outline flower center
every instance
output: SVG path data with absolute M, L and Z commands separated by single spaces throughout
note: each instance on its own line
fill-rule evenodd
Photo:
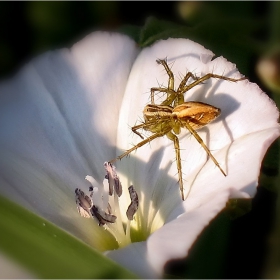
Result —
M 114 166 L 111 163 L 105 162 L 104 165 L 106 172 L 105 178 L 103 182 L 103 186 L 101 188 L 96 186 L 96 182 L 94 178 L 87 175 L 85 179 L 91 183 L 89 190 L 89 196 L 85 194 L 82 190 L 77 188 L 75 189 L 76 201 L 78 211 L 82 217 L 92 218 L 101 226 L 112 234 L 118 243 L 119 247 L 124 247 L 131 243 L 131 239 L 130 228 L 139 204 L 138 200 L 138 196 L 133 186 L 130 186 L 128 189 L 131 201 L 129 205 L 126 205 L 126 215 L 123 215 L 120 206 L 119 198 L 122 196 L 122 186 Z

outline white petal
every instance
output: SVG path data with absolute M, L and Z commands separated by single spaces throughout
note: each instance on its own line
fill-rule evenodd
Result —
M 94 239 L 91 230 L 86 226 L 81 229 L 79 223 L 90 223 L 79 217 L 75 207 L 74 192 L 75 187 L 87 187 L 84 177 L 89 174 L 102 183 L 105 173 L 103 167 L 103 162 L 113 157 L 115 152 L 116 127 L 121 102 L 129 72 L 132 64 L 138 51 L 134 42 L 127 37 L 121 35 L 97 32 L 90 35 L 77 44 L 70 50 L 65 49 L 47 53 L 34 60 L 24 67 L 16 77 L 9 81 L 3 82 L 1 86 L 0 109 L 0 129 L 5 132 L 0 136 L 1 155 L 0 164 L 1 168 L 0 175 L 1 179 L 6 184 L 0 186 L 1 192 L 12 199 L 35 211 L 44 217 L 69 230 L 74 226 L 73 233 L 83 231 L 82 235 L 88 235 L 90 240 Z M 74 219 L 80 220 L 76 226 Z
M 196 176 L 196 178 L 189 178 L 190 184 L 190 191 L 189 195 L 182 206 L 173 209 L 172 213 L 168 218 L 169 221 L 175 218 L 182 213 L 191 211 L 202 203 L 203 199 L 212 193 L 220 190 L 231 189 L 231 198 L 251 198 L 255 195 L 258 182 L 258 178 L 262 160 L 268 148 L 271 144 L 280 134 L 279 126 L 256 132 L 255 132 L 239 138 L 230 145 L 220 150 L 217 154 L 217 156 L 227 154 L 227 162 L 228 174 L 225 178 L 217 168 L 213 168 L 210 161 L 207 162 L 202 170 Z
M 224 208 L 229 196 L 229 190 L 223 190 L 218 192 L 212 192 L 211 195 L 201 201 L 202 203 L 191 211 L 182 215 L 166 225 L 151 235 L 147 242 L 148 244 L 148 259 L 151 264 L 158 273 L 162 273 L 165 263 L 169 260 L 185 257 L 191 246 L 205 226 Z
M 106 256 L 107 256 L 129 270 L 133 272 L 137 275 L 145 279 L 150 278 L 157 278 L 162 274 L 157 272 L 157 270 L 152 267 L 150 262 L 147 257 L 147 242 L 140 242 L 136 243 L 133 243 L 127 247 L 120 249 L 106 252 Z
M 235 141 L 229 148 L 229 152 L 228 165 L 230 173 L 226 178 L 219 177 L 216 171 L 211 168 L 209 162 L 197 177 L 191 189 L 189 196 L 183 203 L 184 210 L 181 205 L 174 209 L 172 213 L 168 218 L 170 222 L 166 224 L 152 235 L 148 240 L 148 245 L 149 259 L 155 269 L 162 271 L 164 266 L 167 261 L 173 258 L 181 258 L 186 256 L 190 247 L 206 225 L 223 209 L 228 199 L 232 197 L 239 198 L 251 197 L 255 194 L 261 162 L 267 149 L 275 138 L 280 134 L 279 127 L 277 127 L 249 134 Z M 250 145 L 250 143 L 257 143 L 257 145 Z

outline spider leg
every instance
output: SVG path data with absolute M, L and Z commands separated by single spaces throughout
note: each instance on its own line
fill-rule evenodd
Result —
M 166 59 L 162 60 L 163 59 L 160 59 L 156 60 L 157 63 L 162 65 L 165 69 L 169 77 L 168 85 L 168 89 L 170 89 L 174 90 L 174 75 L 170 68 L 169 67 L 167 63 L 167 60 Z
M 141 128 L 145 128 L 143 127 L 147 126 L 147 123 L 142 123 L 142 124 L 134 126 L 131 128 L 132 131 L 143 139 L 145 138 L 137 131 L 137 130 Z
M 174 146 L 176 155 L 176 159 L 177 167 L 179 178 L 179 186 L 181 194 L 182 200 L 184 200 L 183 182 L 182 177 L 181 156 L 180 158 L 180 149 L 178 137 L 175 135 L 170 131 L 166 135 L 168 138 L 174 142 Z
M 133 151 L 149 142 L 159 137 L 165 136 L 166 132 L 159 132 L 157 133 L 156 133 L 147 138 L 136 145 L 130 149 L 126 151 L 126 152 L 114 159 L 109 162 L 111 163 L 117 160 L 121 160 L 124 157 L 128 155 Z
M 175 107 L 183 103 L 184 103 L 184 92 L 183 90 L 187 82 L 190 77 L 194 80 L 195 80 L 199 79 L 190 72 L 188 72 L 184 77 L 181 82 L 177 90 L 177 98 L 175 96 L 174 100 L 176 98 L 175 102 L 174 103 L 174 107 Z
M 240 81 L 248 78 L 244 77 L 237 79 L 231 78 L 224 76 L 218 75 L 211 73 L 209 73 L 198 79 L 192 83 L 188 85 L 183 87 L 182 90 L 181 94 L 185 93 L 186 92 L 197 85 L 211 78 L 215 78 L 224 80 L 234 82 Z
M 188 72 L 182 80 L 177 90 L 178 91 L 182 91 L 186 83 L 190 77 L 194 80 L 198 80 L 198 79 L 194 74 L 193 76 L 192 72 Z
M 164 88 L 158 87 L 155 87 L 151 88 L 151 104 L 154 105 L 155 105 L 154 98 L 154 92 L 158 91 L 159 92 L 163 92 L 167 93 L 167 99 L 163 102 L 164 104 L 159 104 L 162 105 L 170 105 L 175 98 L 176 94 L 173 89 Z M 173 100 L 170 102 L 166 102 L 169 104 L 165 104 L 166 101 L 167 100 L 171 100 L 169 99 Z
M 131 129 L 132 131 L 143 139 L 145 138 L 136 130 L 143 128 L 141 129 L 146 129 L 147 127 L 151 127 L 150 126 L 155 124 L 155 121 L 153 120 L 151 121 L 146 121 L 146 122 L 132 127 Z
M 155 61 L 157 62 L 157 63 L 162 65 L 165 69 L 165 70 L 169 77 L 167 89 L 161 88 L 152 88 L 151 90 L 151 94 L 152 104 L 156 104 L 154 102 L 154 92 L 156 91 L 165 92 L 167 93 L 167 97 L 165 101 L 164 101 L 159 105 L 171 105 L 177 95 L 177 92 L 174 91 L 174 75 L 167 63 L 167 60 L 165 59 L 159 59 Z
M 185 126 L 196 139 L 204 149 L 215 164 L 220 170 L 225 177 L 226 175 L 226 174 L 217 161 L 208 148 L 204 143 L 202 139 L 198 134 L 191 126 L 188 122 L 184 122 Z

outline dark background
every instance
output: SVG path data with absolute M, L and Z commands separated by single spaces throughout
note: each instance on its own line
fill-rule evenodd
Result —
M 159 2 L 118 1 L 74 2 L 28 2 L 21 1 L 17 2 L 0 2 L 0 54 L 1 76 L 4 74 L 14 70 L 24 62 L 38 54 L 48 50 L 61 47 L 70 46 L 87 34 L 95 30 L 102 29 L 112 30 L 126 24 L 130 24 L 143 26 L 147 17 L 152 16 L 177 23 L 184 23 L 184 21 L 178 14 L 178 2 L 163 1 Z M 212 6 L 233 16 L 237 16 L 249 14 L 261 19 L 269 14 L 270 2 L 256 2 L 209 2 L 211 7 Z M 211 17 L 211 9 L 209 13 Z
M 207 2 L 202 10 L 195 11 L 193 17 L 189 20 L 184 19 L 178 11 L 179 2 L 127 2 L 0 2 L 0 78 L 6 77 L 13 73 L 31 58 L 46 51 L 62 47 L 69 47 L 89 33 L 95 30 L 116 30 L 125 25 L 136 25 L 140 27 L 144 25 L 147 17 L 152 16 L 162 20 L 167 20 L 181 25 L 195 26 L 200 23 L 200 16 L 207 15 L 211 20 L 211 14 L 217 11 L 226 17 L 239 18 L 248 18 L 263 23 L 254 35 L 254 39 L 265 43 L 269 38 L 269 21 L 273 2 Z M 252 202 L 252 210 L 236 219 L 230 219 L 229 210 L 223 211 L 202 234 L 191 250 L 188 258 L 167 265 L 167 271 L 170 277 L 195 278 L 262 278 L 267 276 L 267 260 L 270 253 L 269 244 L 270 236 L 273 229 L 276 213 L 276 191 L 267 188 L 261 184 L 255 197 Z M 255 70 L 256 62 L 262 53 L 254 52 L 249 59 L 246 76 L 252 81 L 258 83 L 264 91 L 270 94 L 269 89 L 262 84 Z M 267 177 L 274 177 L 278 175 L 278 166 L 263 166 L 262 171 Z M 232 34 L 239 31 L 233 26 L 224 32 Z M 229 56 L 237 50 L 233 46 L 228 50 Z M 219 42 L 218 48 L 222 49 L 223 42 Z M 251 43 L 247 43 L 250 51 Z

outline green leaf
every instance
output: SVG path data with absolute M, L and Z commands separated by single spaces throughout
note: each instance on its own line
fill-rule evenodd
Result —
M 76 238 L 47 221 L 18 205 L 0 196 L 0 250 L 24 266 L 39 278 L 135 278 L 135 275 L 118 265 Z
M 122 25 L 119 29 L 118 27 L 117 31 L 126 35 L 132 38 L 135 42 L 139 42 L 140 38 L 140 31 L 141 31 L 140 27 L 139 27 L 135 25 L 130 25 L 126 24 L 128 25 Z
M 224 268 L 226 265 L 226 255 L 230 231 L 230 221 L 223 211 L 212 220 L 208 226 L 204 229 L 190 249 L 187 257 L 186 258 L 174 261 L 170 261 L 166 266 L 167 272 L 166 278 L 170 278 L 197 279 L 224 279 Z
M 272 45 L 274 44 L 279 45 L 280 39 L 280 3 L 277 1 L 271 3 L 271 7 L 270 26 L 271 31 L 267 33 L 270 34 L 270 40 Z
M 252 210 L 252 199 L 246 199 L 236 198 L 234 199 L 229 199 L 229 200 L 226 205 L 225 211 L 228 216 L 233 220 L 234 219 L 236 219 L 248 213 Z
M 279 192 L 279 143 L 279 139 L 277 139 L 269 148 L 266 154 L 262 163 L 261 172 L 259 180 L 259 184 L 268 190 L 276 193 Z
M 153 17 L 149 17 L 146 21 L 144 26 L 141 31 L 139 42 L 140 47 L 145 47 L 150 45 L 156 41 L 162 39 L 168 39 L 169 37 L 178 38 L 185 38 L 186 36 L 186 31 L 188 28 L 182 25 L 179 25 L 168 21 L 160 20 L 157 19 Z
M 229 19 L 221 18 L 206 20 L 194 26 L 181 25 L 170 22 L 169 21 L 159 20 L 154 17 L 149 17 L 146 21 L 144 26 L 141 30 L 139 44 L 142 47 L 146 47 L 158 40 L 172 38 L 188 38 L 200 44 L 214 52 L 218 56 L 225 56 L 228 60 L 237 64 L 239 70 L 245 74 L 249 72 L 249 63 L 251 60 L 253 54 L 258 52 L 261 47 L 253 38 L 253 34 L 261 28 L 263 22 L 259 22 L 255 20 L 247 19 L 237 19 L 231 18 Z

